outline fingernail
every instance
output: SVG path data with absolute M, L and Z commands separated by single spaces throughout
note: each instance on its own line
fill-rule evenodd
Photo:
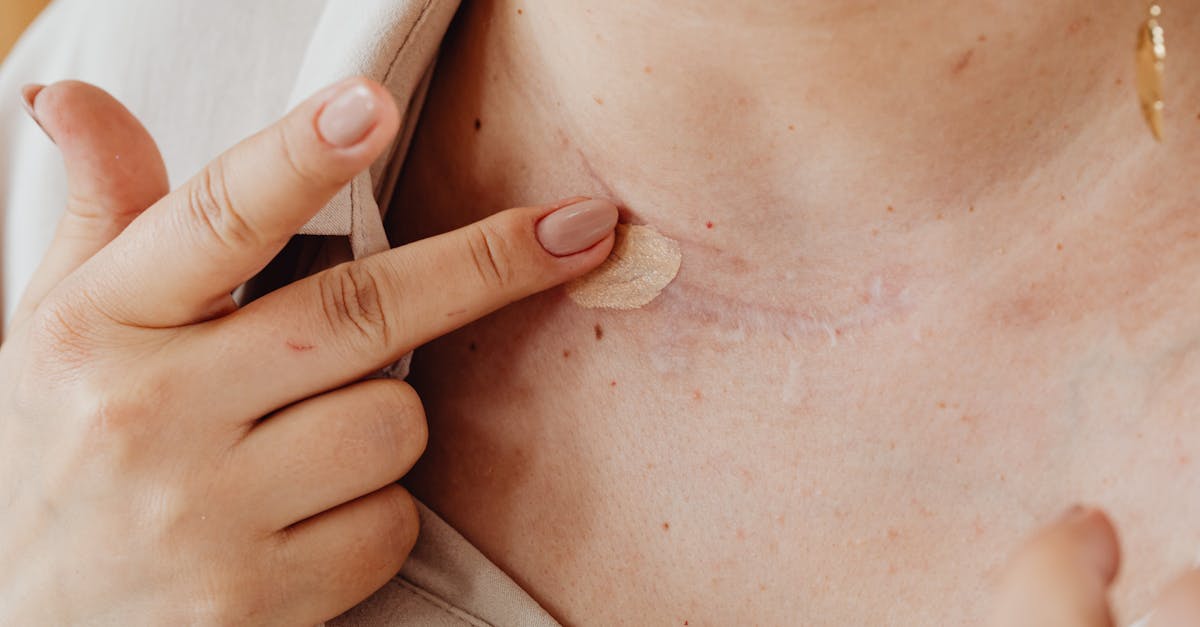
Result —
M 560 208 L 542 219 L 537 225 L 536 231 L 538 239 L 544 249 L 556 256 L 566 256 L 588 249 L 612 232 L 618 220 L 618 211 L 616 205 L 605 199 L 588 199 Z
M 344 148 L 355 145 L 365 137 L 378 121 L 380 111 L 375 96 L 367 86 L 357 82 L 344 88 L 329 100 L 319 114 L 316 125 L 319 133 L 325 141 L 334 146 Z
M 23 107 L 27 113 L 52 142 L 54 141 L 48 132 L 42 124 L 35 111 L 34 104 L 38 95 L 46 86 L 39 84 L 26 84 L 20 88 Z

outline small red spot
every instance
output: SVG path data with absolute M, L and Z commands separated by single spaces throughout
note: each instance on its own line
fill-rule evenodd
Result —
M 746 538 L 746 533 L 744 529 L 740 528 L 738 528 L 736 532 L 736 536 L 738 540 L 745 540 Z
M 701 400 L 703 396 L 701 391 L 698 389 L 693 391 L 693 395 L 692 395 L 694 400 Z
M 972 59 L 974 53 L 974 49 L 970 49 L 961 56 L 952 68 L 952 75 L 957 75 L 962 73 L 969 65 Z
M 446 314 L 446 317 L 453 317 L 461 315 L 466 313 L 468 309 L 462 308 L 464 309 L 459 309 L 451 311 Z
M 705 225 L 707 229 L 713 229 L 715 224 L 711 221 L 706 221 Z
M 303 344 L 289 340 L 285 344 L 292 350 L 298 352 L 304 352 L 312 350 L 316 347 L 310 344 Z
M 610 387 L 615 387 L 617 386 L 617 382 L 616 380 L 612 380 L 611 382 L 610 380 Z
M 977 41 L 981 43 L 986 42 L 988 39 L 986 35 L 982 34 L 977 37 Z
M 562 355 L 564 359 L 570 358 L 571 355 L 571 351 L 569 349 L 565 349 L 562 351 Z
M 596 341 L 602 340 L 604 335 L 604 331 L 600 324 L 596 323 L 594 327 L 594 334 Z

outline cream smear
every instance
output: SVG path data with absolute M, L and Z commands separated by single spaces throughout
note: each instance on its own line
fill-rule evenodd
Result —
M 614 246 L 606 261 L 590 273 L 565 285 L 567 294 L 574 302 L 583 307 L 628 310 L 640 308 L 652 302 L 676 276 L 680 268 L 682 257 L 678 243 L 649 226 L 617 224 Z

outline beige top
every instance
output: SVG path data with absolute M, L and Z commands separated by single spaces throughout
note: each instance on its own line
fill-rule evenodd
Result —
M 34 23 L 0 70 L 0 283 L 4 318 L 9 314 L 49 244 L 57 220 L 65 206 L 65 175 L 56 149 L 20 109 L 18 90 L 21 84 L 75 78 L 103 86 L 135 113 L 158 141 L 173 183 L 180 183 L 233 143 L 274 121 L 292 105 L 336 79 L 362 74 L 380 81 L 394 94 L 404 114 L 403 130 L 393 149 L 346 187 L 302 232 L 326 237 L 328 250 L 349 249 L 356 258 L 388 248 L 382 219 L 421 107 L 439 46 L 459 0 L 127 0 L 56 0 Z M 516 584 L 436 515 L 422 506 L 420 539 L 403 570 L 375 595 L 330 624 L 337 625 L 554 625 L 558 624 Z M 313 268 L 299 268 L 291 274 L 304 274 Z

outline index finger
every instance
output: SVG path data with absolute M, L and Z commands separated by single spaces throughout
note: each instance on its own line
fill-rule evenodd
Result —
M 72 279 L 107 316 L 125 324 L 153 327 L 180 326 L 206 318 L 216 304 L 226 302 L 231 291 L 257 273 L 324 204 L 386 149 L 398 131 L 399 115 L 393 99 L 383 86 L 363 78 L 353 78 L 327 88 L 299 105 L 282 120 L 242 142 L 207 165 L 199 174 L 152 206 Z
M 581 275 L 602 263 L 612 248 L 618 209 L 608 200 L 596 199 L 554 205 L 509 209 L 461 229 L 338 266 L 264 296 L 234 314 L 196 329 L 202 346 L 191 354 L 223 356 L 225 366 L 211 368 L 215 402 L 233 404 L 220 410 L 222 414 L 259 416 L 276 408 L 363 377 L 418 346 L 519 299 Z

